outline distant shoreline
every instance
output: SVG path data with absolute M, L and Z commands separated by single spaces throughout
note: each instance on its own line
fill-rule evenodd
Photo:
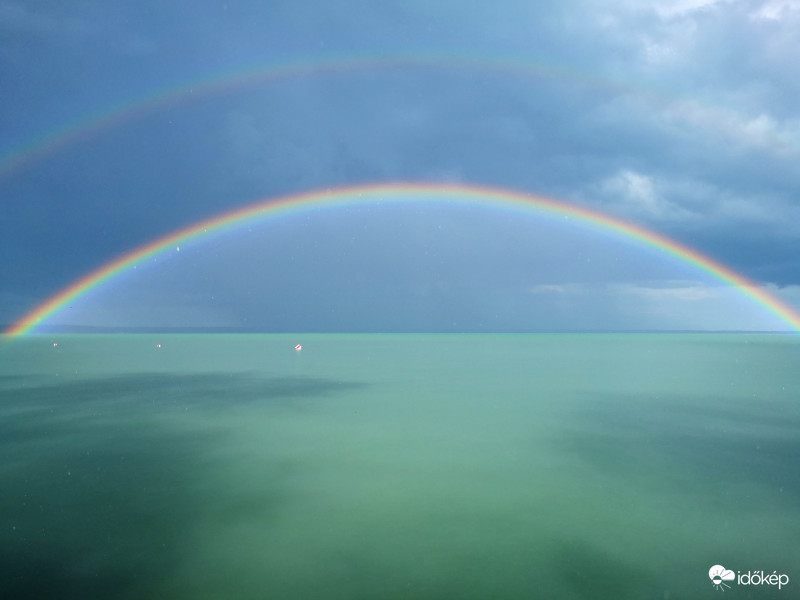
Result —
M 359 335 L 372 334 L 378 335 L 385 334 L 397 335 L 402 334 L 417 335 L 421 334 L 440 335 L 448 334 L 457 335 L 461 334 L 478 335 L 576 334 L 725 334 L 796 335 L 800 332 L 792 331 L 746 330 L 624 330 L 572 330 L 566 329 L 515 331 L 341 331 L 334 330 L 326 331 L 295 331 L 257 330 L 233 327 L 209 327 L 205 328 L 189 327 L 103 327 L 81 326 L 56 326 L 45 331 L 27 333 L 22 335 L 107 334 L 261 334 L 288 334 L 307 335 L 330 334 L 355 334 Z M 0 330 L 6 331 L 11 325 L 3 325 Z

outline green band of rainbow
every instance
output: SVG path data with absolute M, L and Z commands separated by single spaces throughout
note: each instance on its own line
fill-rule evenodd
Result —
M 237 228 L 245 223 L 316 210 L 386 203 L 426 203 L 435 202 L 501 208 L 563 219 L 573 219 L 576 225 L 585 225 L 630 239 L 689 264 L 734 287 L 795 330 L 800 332 L 800 315 L 790 307 L 729 268 L 690 248 L 650 230 L 595 211 L 558 201 L 518 192 L 482 186 L 422 183 L 391 183 L 321 190 L 263 201 L 220 215 L 169 234 L 121 256 L 73 283 L 24 316 L 5 332 L 11 335 L 28 334 L 69 303 L 144 260 L 194 238 Z
M 391 52 L 381 54 L 324 56 L 288 59 L 278 62 L 254 65 L 192 79 L 95 111 L 73 122 L 33 138 L 0 154 L 0 179 L 8 176 L 25 166 L 82 140 L 131 120 L 171 107 L 192 103 L 209 96 L 258 87 L 296 78 L 410 68 L 480 72 L 523 78 L 545 79 L 597 90 L 614 95 L 630 95 L 654 106 L 676 104 L 692 109 L 681 112 L 682 117 L 724 133 L 731 128 L 731 121 L 743 120 L 733 110 L 710 106 L 655 87 L 652 83 L 624 81 L 581 70 L 573 65 L 559 64 L 531 57 L 475 55 L 468 52 L 438 49 L 427 54 Z M 777 134 L 766 132 L 762 136 L 772 150 L 781 156 L 797 146 Z
M 494 73 L 519 77 L 545 78 L 617 93 L 629 93 L 649 96 L 653 94 L 621 82 L 614 82 L 577 69 L 551 64 L 532 58 L 494 57 L 440 51 L 432 54 L 396 53 L 322 56 L 288 59 L 278 62 L 248 66 L 180 82 L 173 86 L 154 91 L 147 95 L 123 101 L 85 116 L 71 123 L 32 139 L 0 155 L 0 178 L 6 177 L 21 168 L 72 144 L 131 120 L 172 107 L 193 103 L 204 98 L 300 78 L 369 72 L 385 72 L 397 69 L 426 69 Z

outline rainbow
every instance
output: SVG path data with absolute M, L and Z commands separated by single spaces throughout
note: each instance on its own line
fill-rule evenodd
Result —
M 440 203 L 467 206 L 491 207 L 533 214 L 585 226 L 637 242 L 699 269 L 719 280 L 734 287 L 795 330 L 800 332 L 800 314 L 744 277 L 712 259 L 665 236 L 605 214 L 563 202 L 521 192 L 481 186 L 431 183 L 407 183 L 403 182 L 328 189 L 261 201 L 183 228 L 142 246 L 115 259 L 68 286 L 18 320 L 5 333 L 14 336 L 30 333 L 71 302 L 145 260 L 195 238 L 228 232 L 248 223 L 319 210 L 392 203 Z
M 173 107 L 190 104 L 204 98 L 305 77 L 412 68 L 440 70 L 444 69 L 472 71 L 552 79 L 611 92 L 644 94 L 629 85 L 600 78 L 594 75 L 543 63 L 535 60 L 521 60 L 510 58 L 496 58 L 441 52 L 431 55 L 388 53 L 382 55 L 318 57 L 295 59 L 247 67 L 186 81 L 174 86 L 153 92 L 146 96 L 122 102 L 88 115 L 48 133 L 43 134 L 0 155 L 0 178 L 8 176 L 24 167 L 73 144 L 130 121 Z
M 7 177 L 21 169 L 60 150 L 129 121 L 170 108 L 196 102 L 204 98 L 305 77 L 398 69 L 422 69 L 475 71 L 499 75 L 544 79 L 595 89 L 613 95 L 629 95 L 655 106 L 678 104 L 684 108 L 680 113 L 689 121 L 734 136 L 738 135 L 730 123 L 742 119 L 732 111 L 709 107 L 648 86 L 637 86 L 570 67 L 545 63 L 532 58 L 494 57 L 439 51 L 431 55 L 388 53 L 382 55 L 303 58 L 248 67 L 195 79 L 130 100 L 125 101 L 88 115 L 48 133 L 42 134 L 0 155 L 0 178 Z M 791 149 L 786 140 L 775 134 L 766 135 L 770 146 L 779 156 Z

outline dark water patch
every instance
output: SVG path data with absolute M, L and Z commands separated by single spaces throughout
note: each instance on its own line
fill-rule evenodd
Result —
M 0 413 L 0 457 L 29 452 L 31 443 L 55 434 L 79 436 L 86 426 L 101 428 L 109 426 L 118 429 L 141 427 L 140 420 L 149 421 L 160 416 L 180 416 L 186 411 L 231 415 L 236 411 L 259 405 L 275 409 L 303 410 L 300 401 L 312 402 L 363 387 L 360 383 L 318 378 L 294 377 L 276 377 L 268 378 L 247 374 L 222 374 L 176 375 L 143 373 L 94 379 L 50 382 L 35 386 L 28 382 L 22 387 L 0 388 L 3 392 Z
M 299 467 L 281 459 L 261 458 L 258 488 L 233 492 L 220 487 L 220 474 L 230 467 L 229 457 L 216 451 L 228 442 L 230 431 L 214 426 L 215 420 L 206 418 L 184 425 L 180 420 L 158 418 L 166 412 L 200 408 L 210 418 L 220 410 L 266 402 L 289 402 L 322 397 L 353 388 L 353 384 L 306 378 L 260 378 L 248 375 L 209 374 L 195 375 L 141 374 L 37 385 L 27 379 L 5 389 L 0 407 L 0 593 L 3 598 L 72 599 L 148 598 L 180 568 L 193 543 L 197 525 L 215 519 L 253 518 L 269 520 L 284 506 L 296 500 L 284 482 Z
M 726 403 L 718 397 L 665 396 L 644 400 L 633 395 L 619 394 L 595 394 L 565 408 L 568 424 L 556 442 L 602 471 L 646 483 L 658 480 L 669 483 L 681 483 L 720 496 L 745 481 L 757 484 L 776 493 L 800 496 L 800 472 L 795 468 L 800 460 L 800 415 L 766 404 Z
M 0 375 L 0 389 L 6 389 L 23 385 L 29 382 L 35 382 L 38 380 L 41 384 L 41 377 L 30 375 Z
M 196 493 L 202 470 L 203 448 L 214 441 L 213 435 L 186 435 L 162 429 L 151 423 L 144 432 L 135 428 L 110 426 L 100 429 L 87 424 L 65 436 L 56 430 L 48 431 L 36 445 L 26 444 L 28 452 L 4 468 L 0 512 L 0 580 L 8 582 L 8 598 L 111 598 L 146 597 L 146 589 L 167 577 L 180 563 L 193 522 L 200 516 L 202 497 Z
M 362 383 L 309 377 L 267 377 L 244 373 L 171 374 L 158 373 L 136 373 L 102 378 L 73 380 L 51 381 L 41 385 L 30 385 L 30 377 L 5 377 L 0 383 L 13 384 L 0 387 L 5 392 L 1 409 L 10 405 L 34 406 L 38 403 L 79 404 L 99 403 L 105 406 L 133 401 L 139 404 L 146 401 L 155 402 L 162 399 L 181 400 L 187 403 L 197 404 L 230 403 L 321 397 L 362 387 Z
M 2 591 L 5 597 L 17 600 L 34 600 L 54 598 L 63 598 L 67 600 L 86 598 L 120 598 L 132 596 L 123 592 L 142 588 L 136 584 L 135 573 L 112 572 L 79 574 L 79 569 L 72 568 L 68 562 L 46 557 L 33 559 L 25 554 L 16 554 L 3 552 L 0 556 L 2 562 L 4 574 Z

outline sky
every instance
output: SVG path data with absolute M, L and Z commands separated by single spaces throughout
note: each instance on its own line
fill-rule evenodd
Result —
M 0 324 L 9 325 L 73 282 L 119 256 L 183 227 L 259 201 L 348 186 L 396 182 L 478 185 L 542 196 L 603 213 L 669 237 L 727 266 L 795 309 L 800 309 L 800 81 L 795 74 L 800 53 L 800 0 L 531 1 L 459 2 L 274 1 L 266 2 L 31 2 L 0 0 Z M 45 322 L 41 330 L 175 328 L 292 331 L 786 330 L 791 327 L 729 285 L 689 264 L 606 231 L 493 208 L 488 199 L 485 207 L 407 204 L 314 211 L 256 223 L 139 264 L 77 299 Z

